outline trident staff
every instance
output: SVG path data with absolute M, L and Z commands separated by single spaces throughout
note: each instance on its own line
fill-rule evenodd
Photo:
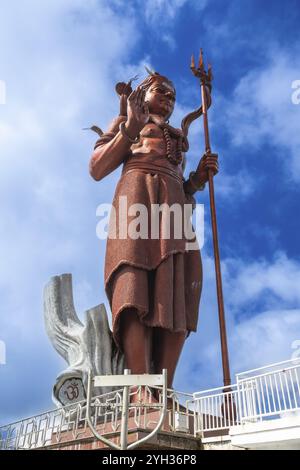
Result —
M 226 328 L 224 305 L 220 259 L 218 237 L 216 211 L 215 202 L 213 173 L 212 170 L 208 170 L 209 181 L 209 190 L 211 217 L 213 240 L 215 267 L 217 294 L 219 321 L 221 344 L 222 357 L 223 375 L 223 380 L 224 386 L 231 385 L 230 371 L 228 350 Z M 209 156 L 216 155 L 211 153 L 210 141 L 209 137 L 208 118 L 207 110 L 211 103 L 210 90 L 211 92 L 212 70 L 210 64 L 206 73 L 203 60 L 203 52 L 201 48 L 198 66 L 196 69 L 194 57 L 192 55 L 191 64 L 191 69 L 194 75 L 200 79 L 202 106 L 203 122 L 204 126 L 205 148 L 205 154 Z

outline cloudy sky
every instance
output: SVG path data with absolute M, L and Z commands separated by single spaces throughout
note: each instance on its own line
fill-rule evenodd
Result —
M 0 28 L 0 79 L 6 86 L 6 103 L 0 105 L 0 261 L 0 341 L 6 345 L 6 364 L 0 364 L 0 422 L 4 423 L 52 408 L 51 389 L 56 376 L 66 366 L 48 341 L 43 324 L 43 288 L 51 276 L 68 272 L 73 274 L 75 304 L 80 318 L 87 308 L 106 301 L 103 286 L 103 271 L 105 243 L 96 237 L 96 208 L 100 203 L 111 202 L 119 174 L 119 170 L 97 184 L 88 174 L 88 162 L 96 135 L 81 129 L 92 124 L 105 128 L 118 111 L 118 100 L 114 91 L 114 84 L 138 74 L 144 79 L 144 63 L 170 77 L 176 85 L 178 100 L 172 123 L 177 126 L 185 113 L 199 106 L 199 86 L 189 70 L 190 55 L 202 46 L 214 69 L 213 106 L 210 111 L 212 149 L 219 153 L 220 172 L 215 180 L 227 324 L 232 373 L 290 358 L 300 347 L 300 258 L 299 254 L 300 112 L 300 93 L 293 87 L 300 78 L 300 9 L 298 0 L 237 0 L 229 2 L 225 0 L 109 0 L 23 0 L 2 0 L 1 5 Z M 197 195 L 198 202 L 205 204 L 205 244 L 203 248 L 204 284 L 198 332 L 188 339 L 178 370 L 175 385 L 178 390 L 194 391 L 222 384 L 215 284 L 211 240 L 208 193 Z M 204 146 L 200 120 L 191 128 L 191 149 L 188 155 L 188 170 L 195 168 Z

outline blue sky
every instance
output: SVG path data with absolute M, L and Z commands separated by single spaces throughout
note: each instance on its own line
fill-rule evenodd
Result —
M 68 272 L 73 273 L 74 295 L 77 310 L 81 317 L 84 310 L 106 300 L 103 287 L 103 268 L 105 243 L 96 238 L 96 208 L 100 202 L 111 202 L 119 171 L 97 184 L 88 175 L 88 162 L 96 135 L 80 130 L 94 122 L 104 129 L 118 110 L 118 101 L 114 91 L 115 83 L 138 74 L 144 79 L 144 63 L 171 77 L 177 89 L 177 102 L 172 123 L 178 126 L 184 114 L 198 106 L 200 98 L 198 86 L 189 69 L 190 56 L 202 46 L 214 69 L 213 106 L 210 111 L 212 149 L 219 153 L 220 173 L 215 180 L 225 300 L 232 373 L 290 358 L 300 337 L 300 258 L 299 254 L 300 106 L 292 103 L 292 83 L 300 78 L 299 1 L 151 0 L 146 1 L 52 0 L 41 2 L 37 0 L 2 1 L 0 24 L 0 79 L 6 82 L 6 104 L 0 106 L 0 260 L 0 340 L 6 343 L 6 365 L 0 365 L 0 423 L 6 422 L 52 408 L 51 389 L 56 376 L 65 366 L 52 347 L 44 331 L 42 303 L 43 287 L 52 275 Z M 198 332 L 188 339 L 177 372 L 175 387 L 180 390 L 191 391 L 222 385 L 215 285 L 211 242 L 208 191 L 197 196 L 197 202 L 205 204 L 205 244 L 202 252 L 204 268 L 204 284 Z M 191 128 L 187 171 L 195 167 L 204 147 L 201 121 L 197 121 Z

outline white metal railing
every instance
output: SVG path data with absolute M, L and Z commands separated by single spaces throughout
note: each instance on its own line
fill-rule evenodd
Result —
M 87 422 L 86 409 L 86 401 L 82 401 L 53 410 L 0 427 L 0 450 L 10 449 L 12 450 L 33 449 L 61 444 L 70 444 L 93 437 Z M 115 391 L 93 398 L 92 403 L 93 410 L 91 419 L 98 432 L 103 435 L 120 432 L 123 395 L 123 389 Z M 168 405 L 167 416 L 161 429 L 168 431 L 176 432 L 178 428 L 178 416 L 182 426 L 189 435 L 194 433 L 193 424 L 194 420 L 193 395 L 172 390 L 168 390 Z M 161 387 L 143 387 L 143 404 L 129 403 L 129 417 L 128 428 L 129 432 L 135 429 L 147 429 L 152 430 L 156 425 L 159 419 L 159 414 L 155 408 L 151 409 L 151 400 L 153 400 L 153 389 L 157 389 L 156 396 L 159 402 L 162 402 Z M 134 395 L 141 396 L 141 387 L 130 388 L 129 398 Z
M 300 359 L 294 359 L 254 370 L 237 374 L 237 385 L 240 401 L 239 405 L 242 410 L 241 418 L 241 422 L 256 421 L 266 419 L 272 419 L 283 416 L 289 413 L 300 411 Z
M 237 383 L 229 387 L 221 387 L 193 394 L 195 405 L 195 435 L 227 430 L 231 427 L 248 422 L 254 422 L 282 417 L 292 413 L 300 413 L 300 359 L 293 359 L 237 374 Z
M 106 375 L 100 375 L 92 377 L 91 371 L 89 372 L 87 389 L 86 416 L 89 427 L 95 437 L 103 444 L 115 450 L 126 450 L 135 448 L 148 441 L 156 435 L 163 425 L 167 414 L 167 369 L 163 369 L 161 374 L 131 374 L 131 369 L 124 369 L 124 374 Z M 97 422 L 94 423 L 92 419 L 92 412 L 96 404 L 92 405 L 92 393 L 93 387 L 111 387 L 116 386 L 118 387 L 123 386 L 122 398 L 121 417 L 120 443 L 117 443 L 103 436 L 103 433 L 99 433 L 97 429 Z M 146 408 L 155 409 L 159 416 L 156 425 L 148 435 L 142 437 L 131 443 L 128 442 L 128 429 L 130 398 L 130 387 L 138 387 L 136 386 L 147 387 L 161 387 L 161 401 L 156 401 L 152 400 Z M 142 403 L 142 407 L 146 407 L 146 403 Z
M 178 431 L 202 436 L 211 433 L 218 435 L 228 432 L 229 428 L 242 424 L 284 417 L 292 413 L 300 413 L 300 358 L 237 374 L 237 383 L 229 387 L 221 387 L 191 394 L 168 390 L 168 407 L 167 416 L 162 429 L 174 432 Z M 82 401 L 4 426 L 0 427 L 0 449 L 30 449 L 69 443 L 93 437 L 87 423 L 85 401 Z M 123 393 L 122 389 L 93 398 L 91 419 L 98 432 L 103 435 L 120 432 Z M 154 429 L 160 416 L 154 406 L 151 410 L 151 401 L 153 397 L 153 389 L 156 389 L 155 395 L 160 403 L 162 399 L 160 387 L 143 387 L 130 389 L 129 396 L 136 394 L 144 399 L 140 404 L 129 402 L 129 415 L 128 430 L 139 429 Z
M 205 432 L 226 430 L 240 421 L 237 404 L 238 400 L 238 396 L 237 385 L 216 388 L 205 391 L 194 393 L 195 411 L 195 435 L 202 434 Z

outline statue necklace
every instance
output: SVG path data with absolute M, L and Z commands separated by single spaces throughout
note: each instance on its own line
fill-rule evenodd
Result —
M 182 162 L 183 158 L 182 153 L 182 148 L 183 136 L 181 130 L 176 129 L 171 126 L 166 122 L 158 117 L 150 114 L 150 119 L 148 119 L 162 129 L 164 137 L 166 144 L 166 158 L 174 165 L 178 165 Z M 176 138 L 176 145 L 175 149 L 172 149 L 172 140 L 171 135 Z

